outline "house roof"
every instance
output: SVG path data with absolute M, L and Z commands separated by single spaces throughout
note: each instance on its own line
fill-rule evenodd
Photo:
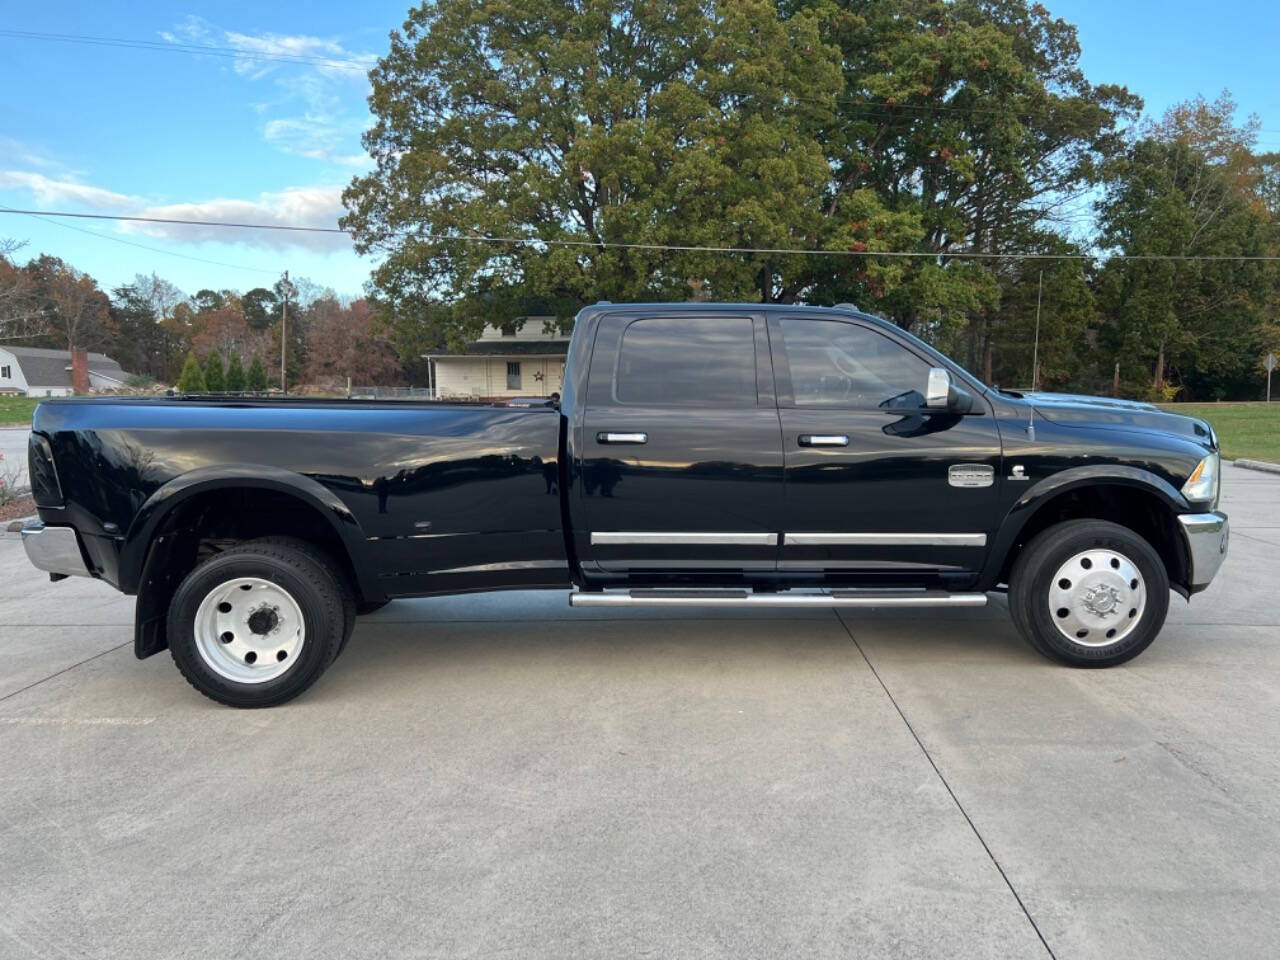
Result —
M 539 356 L 544 357 L 563 357 L 567 355 L 569 339 L 552 340 L 548 339 L 523 341 L 506 339 L 477 341 L 473 342 L 463 352 L 449 351 L 424 354 L 431 359 L 454 357 L 488 357 L 495 358 L 510 357 L 514 358 Z
M 66 350 L 11 346 L 4 346 L 5 350 L 14 356 L 21 368 L 27 384 L 32 387 L 72 387 L 70 351 Z M 117 362 L 104 354 L 89 352 L 88 357 L 88 372 L 123 382 L 128 376 Z

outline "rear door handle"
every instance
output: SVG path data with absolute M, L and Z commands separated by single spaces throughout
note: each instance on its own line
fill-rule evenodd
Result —
M 849 440 L 848 435 L 803 434 L 798 437 L 798 445 L 813 447 L 841 447 L 848 446 Z
M 647 433 L 641 432 L 599 432 L 596 436 L 597 441 L 602 444 L 647 444 Z

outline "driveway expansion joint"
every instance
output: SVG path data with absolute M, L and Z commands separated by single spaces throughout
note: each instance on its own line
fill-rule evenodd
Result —
M 908 730 L 946 791 L 965 820 L 1017 903 L 1051 960 L 1057 960 L 1056 956 L 1023 900 L 969 814 L 966 810 L 932 756 L 845 620 L 841 611 L 836 609 L 836 617 Z

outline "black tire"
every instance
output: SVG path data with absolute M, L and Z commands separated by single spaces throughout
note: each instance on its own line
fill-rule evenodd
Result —
M 346 647 L 353 633 L 357 612 L 357 604 L 355 600 L 355 591 L 345 574 L 327 553 L 307 541 L 289 537 L 264 537 L 252 542 L 263 544 L 277 544 L 307 554 L 318 564 L 324 567 L 334 577 L 343 593 L 343 638 L 332 659 L 337 659 Z
M 170 650 L 176 666 L 193 687 L 209 698 L 232 707 L 248 708 L 274 706 L 289 701 L 308 689 L 333 662 L 343 641 L 349 599 L 323 554 L 293 540 L 263 539 L 241 544 L 207 560 L 188 574 L 178 588 L 168 611 L 167 630 Z M 262 682 L 240 682 L 216 671 L 198 647 L 196 618 L 202 602 L 223 583 L 250 577 L 280 587 L 296 604 L 306 631 L 295 657 L 279 675 Z
M 1009 605 L 1016 628 L 1032 647 L 1047 657 L 1069 666 L 1093 668 L 1114 666 L 1134 658 L 1152 643 L 1164 624 L 1169 605 L 1169 582 L 1165 565 L 1152 546 L 1142 537 L 1128 528 L 1107 521 L 1082 519 L 1062 522 L 1041 532 L 1019 553 L 1010 576 Z M 1050 610 L 1050 599 L 1055 577 L 1074 557 L 1092 550 L 1107 550 L 1136 567 L 1142 578 L 1142 602 L 1129 609 L 1141 609 L 1130 628 L 1123 607 L 1104 613 L 1103 625 L 1114 624 L 1112 630 L 1130 630 L 1114 642 L 1086 630 L 1082 640 L 1074 640 L 1060 631 L 1054 615 L 1068 617 L 1067 607 Z
M 364 601 L 356 603 L 356 615 L 361 616 L 371 614 L 387 606 L 392 601 L 388 600 L 372 601 Z

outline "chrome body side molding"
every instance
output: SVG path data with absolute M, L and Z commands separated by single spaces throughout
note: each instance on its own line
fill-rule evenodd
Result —
M 794 533 L 787 532 L 784 536 L 784 546 L 921 546 L 984 547 L 987 540 L 985 533 L 837 533 L 832 532 Z
M 777 546 L 779 536 L 775 533 L 697 532 L 591 532 L 590 539 L 591 545 L 648 545 L 653 546 L 676 545 Z

